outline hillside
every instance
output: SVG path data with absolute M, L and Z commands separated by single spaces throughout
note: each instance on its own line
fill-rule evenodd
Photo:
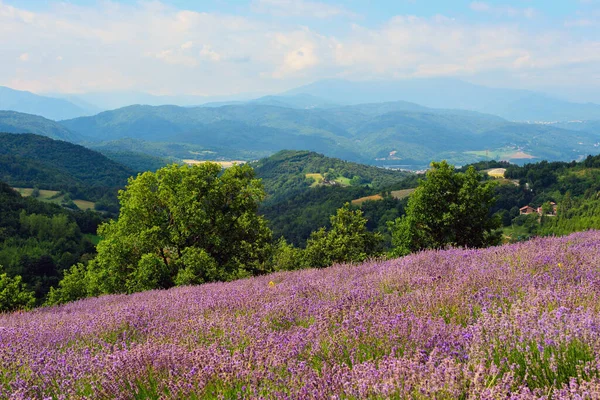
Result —
M 251 160 L 267 156 L 283 149 L 309 150 L 352 161 L 371 164 L 401 166 L 420 170 L 432 160 L 446 159 L 459 165 L 491 158 L 505 159 L 520 162 L 531 159 L 568 160 L 580 158 L 597 151 L 598 133 L 581 130 L 573 131 L 554 126 L 511 122 L 492 115 L 462 110 L 433 109 L 406 102 L 355 105 L 342 107 L 301 109 L 248 102 L 244 104 L 227 105 L 218 107 L 135 106 L 104 112 L 92 117 L 85 117 L 60 122 L 68 129 L 99 142 L 112 141 L 111 146 L 115 147 L 125 138 L 154 143 L 166 157 L 209 159 L 238 159 Z M 105 144 L 88 144 L 96 148 Z M 181 151 L 187 145 L 195 148 Z
M 16 90 L 6 87 L 0 86 L 0 110 L 10 110 L 22 113 L 32 114 L 54 120 L 59 120 L 77 117 L 90 114 L 89 110 L 74 104 L 64 99 L 42 96 L 29 92 Z
M 101 197 L 106 191 L 122 187 L 126 184 L 128 178 L 133 175 L 133 171 L 113 161 L 98 153 L 81 146 L 40 136 L 28 134 L 16 134 L 0 133 L 0 179 L 15 187 L 32 187 L 36 186 L 42 189 L 66 190 L 72 193 L 89 191 L 88 195 L 97 198 Z
M 13 133 L 17 134 L 28 133 L 40 135 L 49 137 L 53 139 L 63 140 L 73 142 L 78 142 L 82 140 L 82 136 L 73 132 L 56 122 L 39 116 L 10 111 L 0 111 L 0 132 Z
M 600 232 L 586 232 L 563 238 L 537 239 L 527 243 L 482 250 L 429 251 L 394 260 L 268 275 L 239 281 L 89 299 L 58 307 L 1 315 L 0 356 L 4 385 L 0 386 L 0 397 L 8 397 L 17 385 L 23 397 L 48 397 L 57 392 L 96 398 L 257 398 L 412 398 L 478 398 L 484 394 L 490 398 L 568 398 L 600 391 L 598 328 L 600 320 L 596 299 L 599 295 Z
M 276 238 L 282 236 L 295 245 L 303 245 L 311 232 L 328 225 L 330 216 L 346 203 L 358 198 L 376 194 L 388 188 L 405 185 L 415 185 L 415 174 L 390 170 L 344 161 L 308 151 L 281 151 L 272 156 L 250 164 L 255 170 L 257 177 L 261 178 L 268 196 L 259 209 L 267 218 Z M 387 221 L 396 218 L 402 209 L 402 201 L 391 200 L 377 205 L 366 215 L 369 219 L 369 229 L 374 230 L 385 230 Z

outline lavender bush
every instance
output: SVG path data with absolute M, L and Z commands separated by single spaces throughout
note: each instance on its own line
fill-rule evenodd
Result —
M 538 239 L 525 243 L 481 250 L 431 251 L 389 261 L 276 274 L 239 281 L 90 299 L 57 307 L 0 315 L 0 398 L 109 399 L 279 398 L 284 399 L 413 399 L 600 398 L 600 232 L 584 232 L 561 238 Z

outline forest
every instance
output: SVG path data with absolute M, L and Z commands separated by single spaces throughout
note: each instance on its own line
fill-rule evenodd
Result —
M 96 251 L 89 237 L 95 234 L 102 219 L 99 213 L 67 210 L 58 205 L 41 202 L 31 198 L 23 198 L 6 184 L 0 181 L 0 266 L 4 266 L 2 271 L 11 277 L 20 276 L 25 284 L 33 291 L 37 305 L 41 304 L 51 287 L 56 285 L 62 277 L 62 271 L 79 262 L 84 262 L 93 257 Z

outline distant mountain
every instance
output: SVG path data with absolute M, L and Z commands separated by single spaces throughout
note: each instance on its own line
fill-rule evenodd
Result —
M 396 101 L 400 100 L 417 103 L 428 107 L 441 108 L 464 109 L 497 115 L 513 121 L 560 121 L 600 119 L 600 105 L 591 103 L 583 104 L 557 99 L 541 93 L 523 90 L 491 88 L 449 78 L 425 78 L 384 81 L 352 81 L 337 79 L 323 80 L 285 92 L 284 95 L 293 95 L 306 94 L 319 97 L 340 104 L 354 104 Z
M 596 134 L 600 136 L 600 120 L 590 120 L 588 121 L 572 121 L 552 123 L 551 125 L 565 129 L 576 131 L 580 131 L 592 133 Z
M 133 171 L 109 159 L 101 154 L 81 146 L 63 141 L 54 140 L 47 137 L 29 134 L 20 134 L 0 133 L 0 180 L 14 186 L 32 187 L 36 186 L 42 189 L 64 190 L 71 192 L 90 192 L 88 197 L 101 197 L 109 189 L 124 187 L 129 177 L 135 175 Z
M 19 133 L 31 133 L 49 137 L 53 139 L 63 140 L 73 142 L 78 142 L 83 139 L 80 135 L 73 132 L 56 122 L 39 116 L 11 111 L 0 111 L 0 132 L 21 134 Z
M 190 158 L 211 159 L 227 158 L 256 159 L 283 149 L 316 151 L 330 156 L 363 163 L 402 166 L 420 169 L 432 160 L 446 159 L 460 165 L 491 158 L 525 161 L 529 159 L 570 160 L 596 153 L 600 136 L 594 132 L 566 130 L 550 124 L 513 123 L 497 116 L 466 110 L 434 109 L 408 102 L 399 101 L 328 108 L 303 109 L 250 103 L 217 107 L 133 106 L 101 113 L 92 117 L 84 117 L 60 122 L 68 129 L 97 141 L 113 141 L 111 151 L 136 150 L 129 142 L 121 142 L 126 138 L 142 141 L 147 148 L 149 143 L 160 143 L 161 152 L 148 152 L 159 157 L 173 156 L 181 158 L 182 151 Z M 98 149 L 101 144 L 91 145 Z
M 154 106 L 169 105 L 176 105 L 185 107 L 201 105 L 207 103 L 215 103 L 219 102 L 228 104 L 239 101 L 243 102 L 260 97 L 255 94 L 224 95 L 220 96 L 184 95 L 154 95 L 141 92 L 121 91 L 119 92 L 92 92 L 66 96 L 62 96 L 77 104 L 89 104 L 103 110 L 112 110 L 125 107 L 132 105 L 150 105 Z M 74 117 L 62 118 L 65 119 Z
M 42 96 L 29 92 L 16 90 L 6 87 L 0 86 L 0 110 L 8 110 L 41 116 L 53 120 L 69 119 L 92 114 L 91 110 L 87 110 L 64 99 Z
M 347 159 L 361 159 L 358 151 L 351 150 L 349 146 L 339 146 L 337 142 L 346 135 L 346 131 L 329 122 L 318 114 L 303 110 L 254 104 L 215 107 L 200 107 L 188 108 L 173 106 L 131 106 L 116 110 L 104 112 L 92 117 L 84 117 L 60 122 L 67 128 L 79 133 L 85 132 L 85 136 L 98 141 L 107 141 L 128 138 L 154 142 L 184 143 L 198 146 L 196 152 L 202 149 L 213 152 L 213 157 L 222 157 L 226 155 L 231 157 L 242 156 L 249 158 L 262 157 L 282 149 L 303 149 L 319 151 L 327 148 L 329 155 Z M 166 156 L 172 154 L 160 154 Z
M 252 104 L 258 104 L 267 105 L 290 108 L 301 109 L 330 108 L 339 107 L 339 103 L 334 103 L 319 97 L 314 96 L 307 94 L 296 94 L 298 95 L 280 96 L 273 96 L 275 95 L 266 96 L 246 102 Z

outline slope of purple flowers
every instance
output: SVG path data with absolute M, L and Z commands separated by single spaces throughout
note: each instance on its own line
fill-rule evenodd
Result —
M 430 251 L 395 260 L 277 274 L 232 282 L 147 292 L 128 296 L 107 296 L 30 312 L 0 315 L 0 398 L 85 398 L 96 399 L 223 398 L 376 399 L 537 398 L 600 398 L 600 231 L 481 250 Z

